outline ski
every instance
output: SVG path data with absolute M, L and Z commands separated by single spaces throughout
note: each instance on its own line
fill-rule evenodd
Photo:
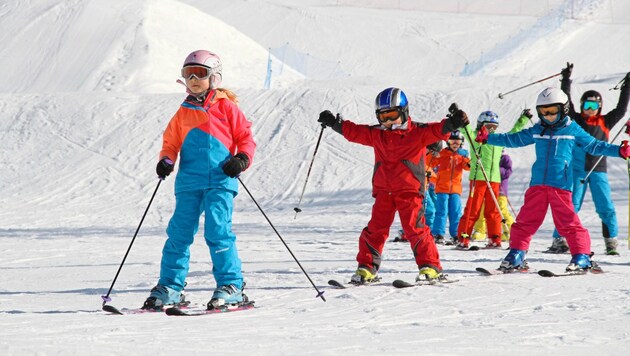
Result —
M 454 248 L 454 250 L 465 251 L 476 251 L 480 250 L 480 247 L 475 245 L 471 245 L 471 246 L 467 248 L 463 248 L 458 246 Z
M 241 311 L 246 310 L 254 309 L 254 301 L 249 301 L 234 306 L 224 305 L 217 308 L 209 309 L 183 309 L 176 307 L 172 307 L 165 309 L 165 313 L 170 316 L 198 316 L 231 312 Z
M 443 284 L 447 284 L 452 283 L 460 281 L 456 279 L 449 279 L 445 277 L 441 279 L 434 281 L 417 281 L 414 283 L 410 283 L 406 281 L 402 280 L 397 280 L 393 281 L 392 285 L 396 288 L 405 288 L 423 286 L 439 286 Z
M 483 275 L 487 276 L 500 275 L 517 273 L 528 273 L 533 271 L 529 269 L 511 270 L 503 270 L 497 269 L 489 270 L 485 268 L 481 267 L 476 267 L 475 270 Z
M 333 279 L 329 280 L 328 283 L 331 286 L 340 289 L 345 289 L 349 287 L 353 287 L 364 286 L 370 285 L 380 281 L 382 277 L 376 277 L 374 280 L 368 283 L 360 284 L 349 282 L 345 284 Z
M 490 276 L 493 275 L 500 275 L 505 274 L 505 272 L 497 269 L 489 270 L 482 267 L 477 267 L 475 270 L 480 273 L 484 275 Z
M 134 308 L 128 309 L 130 308 L 125 308 L 119 309 L 111 305 L 105 304 L 107 305 L 103 305 L 102 310 L 111 314 L 116 315 L 140 314 L 152 313 L 156 313 L 164 311 L 161 309 L 150 309 Z
M 587 271 L 580 270 L 576 271 L 567 271 L 560 273 L 555 273 L 551 271 L 547 270 L 542 270 L 538 271 L 538 275 L 542 276 L 543 277 L 556 277 L 577 276 L 584 275 L 588 274 L 589 271 L 594 274 L 600 274 L 605 272 L 602 269 L 598 267 L 593 267 L 595 268 L 592 268 Z

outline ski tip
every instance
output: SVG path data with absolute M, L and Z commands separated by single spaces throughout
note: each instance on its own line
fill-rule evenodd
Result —
M 124 314 L 115 307 L 111 305 L 105 304 L 104 306 L 103 304 L 102 310 L 110 313 L 119 315 L 123 315 Z
M 332 279 L 328 281 L 328 284 L 334 287 L 345 289 L 346 287 L 341 283 L 335 280 L 332 280 Z
M 394 281 L 393 281 L 392 285 L 397 288 L 405 288 L 412 287 L 415 285 L 402 280 L 396 280 Z
M 489 275 L 493 273 L 491 272 L 485 268 L 481 267 L 476 267 L 475 269 L 476 271 L 484 274 L 488 274 Z
M 165 314 L 171 316 L 183 316 L 188 315 L 186 312 L 176 307 L 173 307 L 165 309 Z
M 550 271 L 546 270 L 539 270 L 538 273 L 540 276 L 545 277 L 552 277 L 556 276 L 556 274 Z

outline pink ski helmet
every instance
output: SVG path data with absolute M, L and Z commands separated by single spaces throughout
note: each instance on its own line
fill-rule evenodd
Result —
M 222 64 L 220 59 L 218 55 L 209 51 L 205 50 L 198 50 L 191 53 L 187 56 L 185 60 L 182 68 L 189 66 L 202 66 L 208 68 L 210 75 L 210 88 L 214 89 L 218 88 L 221 84 L 222 80 Z

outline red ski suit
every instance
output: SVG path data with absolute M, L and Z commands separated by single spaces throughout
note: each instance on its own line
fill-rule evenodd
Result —
M 373 178 L 373 195 L 375 199 L 370 220 L 360 235 L 357 259 L 359 267 L 366 268 L 376 273 L 380 267 L 382 251 L 396 213 L 398 211 L 404 233 L 410 243 L 418 267 L 429 266 L 441 271 L 441 267 L 438 250 L 430 233 L 430 228 L 425 225 L 423 202 L 425 191 L 425 164 L 426 146 L 438 141 L 447 139 L 449 134 L 443 134 L 442 130 L 445 120 L 438 123 L 420 124 L 408 120 L 408 129 L 386 130 L 379 126 L 359 125 L 345 120 L 342 125 L 342 134 L 349 141 L 373 147 L 375 158 Z

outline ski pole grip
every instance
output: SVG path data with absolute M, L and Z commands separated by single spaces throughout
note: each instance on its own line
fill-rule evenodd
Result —
M 450 114 L 454 114 L 458 109 L 458 105 L 456 103 L 452 103 L 449 107 L 448 110 Z

